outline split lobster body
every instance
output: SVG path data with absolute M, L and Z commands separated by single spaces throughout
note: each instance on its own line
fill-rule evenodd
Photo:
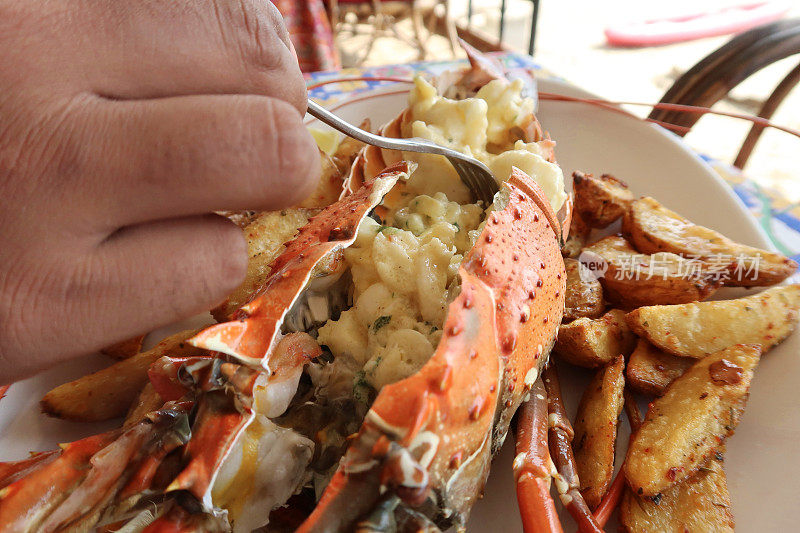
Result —
M 419 509 L 436 525 L 463 525 L 487 478 L 492 455 L 503 443 L 511 417 L 532 387 L 546 361 L 563 314 L 565 277 L 554 213 L 531 178 L 516 172 L 503 186 L 503 208 L 492 211 L 478 241 L 461 266 L 462 293 L 450 304 L 443 337 L 433 357 L 417 374 L 382 389 L 323 497 L 300 531 L 346 531 L 378 505 L 396 496 L 409 510 Z

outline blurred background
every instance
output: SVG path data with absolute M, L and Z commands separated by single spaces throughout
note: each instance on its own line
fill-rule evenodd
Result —
M 800 17 L 800 2 L 792 0 L 767 2 L 724 0 L 674 0 L 670 2 L 645 2 L 633 0 L 432 0 L 323 0 L 331 31 L 334 53 L 323 67 L 334 68 L 394 64 L 425 60 L 447 60 L 464 55 L 454 41 L 458 35 L 482 50 L 507 50 L 531 54 L 545 70 L 611 101 L 658 102 L 677 79 L 699 61 L 729 41 L 736 34 L 760 24 Z M 777 190 L 791 205 L 800 202 L 800 138 L 767 128 L 743 168 L 748 176 L 760 185 Z M 797 64 L 797 54 L 784 59 L 763 61 L 765 65 L 713 105 L 713 109 L 756 115 L 781 81 Z M 751 126 L 747 121 L 708 115 L 701 118 L 686 136 L 687 142 L 699 152 L 732 164 Z M 772 117 L 773 122 L 800 130 L 800 89 L 791 86 Z M 648 107 L 627 107 L 632 112 L 643 117 L 651 113 Z

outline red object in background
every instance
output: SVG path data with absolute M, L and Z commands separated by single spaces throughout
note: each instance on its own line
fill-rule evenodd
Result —
M 322 0 L 271 0 L 282 14 L 296 52 L 302 72 L 311 72 L 323 70 L 334 70 L 340 68 L 340 61 L 334 45 L 333 35 L 328 17 Z
M 716 11 L 697 13 L 640 22 L 628 23 L 609 27 L 604 31 L 608 44 L 623 47 L 660 45 L 740 32 L 753 27 L 780 19 L 790 9 L 790 3 L 785 1 L 770 1 L 768 2 L 754 2 L 721 8 Z

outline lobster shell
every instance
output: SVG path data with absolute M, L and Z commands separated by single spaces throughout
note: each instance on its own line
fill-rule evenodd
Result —
M 564 307 L 565 274 L 559 246 L 560 227 L 547 200 L 533 179 L 516 169 L 499 194 L 504 207 L 491 213 L 482 234 L 459 268 L 462 284 L 461 294 L 449 305 L 443 336 L 433 356 L 417 374 L 382 389 L 318 505 L 299 531 L 337 531 L 350 529 L 358 518 L 368 513 L 390 489 L 408 506 L 429 509 L 430 518 L 443 525 L 463 524 L 488 475 L 489 460 L 504 440 L 511 417 L 538 376 L 556 336 Z M 424 472 L 425 481 L 404 479 L 404 471 L 396 463 L 412 459 Z

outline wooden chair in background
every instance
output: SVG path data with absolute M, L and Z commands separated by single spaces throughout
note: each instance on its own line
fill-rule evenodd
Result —
M 395 38 L 403 41 L 417 50 L 419 60 L 425 59 L 427 52 L 428 35 L 425 30 L 425 17 L 429 19 L 427 25 L 431 33 L 435 32 L 436 22 L 439 17 L 443 22 L 446 34 L 450 40 L 451 49 L 455 52 L 457 45 L 457 36 L 454 24 L 450 15 L 450 0 L 434 0 L 433 4 L 414 0 L 326 0 L 335 39 L 339 36 L 345 34 L 352 36 L 360 34 L 359 25 L 366 25 L 368 37 L 367 44 L 357 58 L 353 66 L 360 65 L 368 56 L 378 38 L 386 36 Z M 410 18 L 412 27 L 412 34 L 410 38 L 398 30 L 395 23 L 405 18 Z
M 753 74 L 778 61 L 800 53 L 800 19 L 788 19 L 753 28 L 734 37 L 724 45 L 707 56 L 680 77 L 662 97 L 661 103 L 680 104 L 704 107 L 710 107 L 724 98 L 738 85 Z M 765 99 L 757 116 L 770 119 L 778 107 L 800 80 L 800 63 L 783 78 L 770 96 Z M 688 128 L 680 135 L 685 135 L 703 115 L 686 111 L 654 109 L 648 118 Z M 745 166 L 764 129 L 762 125 L 754 124 L 745 139 L 734 162 L 735 166 L 741 169 Z

